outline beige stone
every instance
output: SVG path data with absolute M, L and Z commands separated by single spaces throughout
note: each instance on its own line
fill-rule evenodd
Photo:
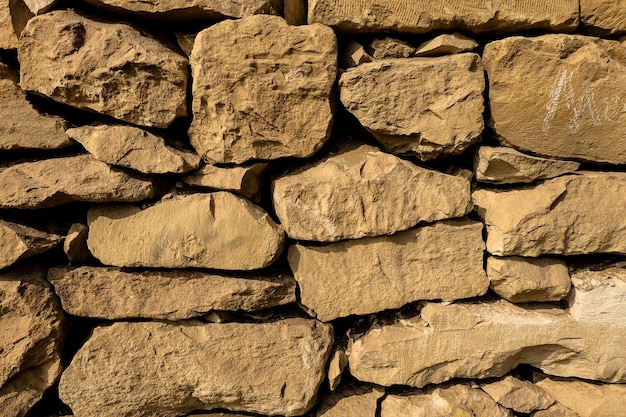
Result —
M 407 58 L 411 56 L 415 53 L 415 48 L 407 42 L 392 37 L 376 38 L 367 45 L 366 49 L 371 56 L 375 59 Z
M 177 116 L 187 116 L 186 100 L 188 72 L 188 60 L 157 41 L 126 24 L 118 23 L 106 23 L 89 19 L 69 10 L 51 12 L 31 19 L 22 34 L 19 50 L 22 88 L 74 107 L 95 111 L 134 124 L 163 128 L 168 126 Z
M 563 260 L 556 258 L 543 257 L 539 258 L 526 258 L 513 256 L 504 258 L 492 257 L 487 258 L 487 275 L 490 281 L 490 288 L 499 296 L 514 303 L 560 301 L 569 295 L 571 284 L 567 266 Z
M 291 25 L 303 25 L 307 24 L 307 0 L 284 0 L 284 16 L 287 23 Z
M 184 182 L 191 185 L 213 189 L 231 191 L 244 196 L 255 202 L 260 202 L 263 180 L 263 175 L 266 171 L 269 165 L 265 163 L 257 163 L 245 166 L 226 166 L 204 165 L 199 170 L 189 173 L 182 178 Z
M 337 391 L 326 396 L 323 400 L 316 414 L 316 417 L 346 417 L 350 416 L 369 417 L 375 417 L 379 399 L 383 397 L 384 391 L 379 388 L 366 386 L 361 386 L 353 384 L 343 386 Z
M 452 33 L 450 34 L 443 34 L 421 44 L 416 49 L 415 56 L 435 56 L 474 51 L 479 45 L 476 41 L 459 33 Z
M 483 269 L 483 256 L 482 223 L 464 220 L 444 221 L 388 236 L 340 242 L 324 246 L 306 246 L 298 244 L 289 248 L 288 258 L 289 264 L 300 287 L 301 302 L 315 313 L 320 320 L 327 321 L 354 314 L 362 315 L 389 309 L 397 309 L 408 303 L 419 300 L 441 299 L 446 301 L 477 296 L 486 293 L 489 284 Z
M 264 309 L 295 302 L 295 282 L 293 277 L 287 275 L 263 273 L 250 276 L 229 276 L 197 271 L 160 271 L 156 270 L 140 271 L 124 271 L 118 268 L 85 266 L 76 269 L 60 267 L 50 269 L 48 279 L 54 287 L 66 312 L 78 316 L 117 320 L 140 318 L 160 319 L 173 321 L 201 316 L 213 310 L 228 311 L 244 310 L 249 311 Z
M 368 62 L 372 62 L 372 57 L 367 53 L 362 45 L 354 41 L 352 41 L 342 47 L 340 54 L 340 63 L 343 68 L 348 68 L 355 67 L 361 64 Z
M 101 202 L 132 202 L 154 197 L 156 193 L 155 185 L 150 181 L 136 178 L 126 173 L 114 170 L 106 164 L 97 160 L 90 155 L 78 155 L 16 164 L 0 170 L 0 202 L 0 208 L 17 208 L 28 209 L 48 207 L 74 201 Z
M 485 46 L 483 58 L 489 81 L 490 122 L 502 144 L 538 155 L 559 158 L 570 158 L 603 163 L 626 164 L 626 143 L 621 138 L 626 127 L 626 109 L 623 105 L 626 95 L 626 50 L 619 42 L 576 35 L 546 35 L 532 38 L 512 37 L 490 43 Z
M 33 14 L 36 15 L 42 14 L 46 12 L 56 5 L 56 0 L 23 0 L 26 5 Z
M 19 44 L 19 36 L 29 20 L 33 15 L 25 4 L 23 0 L 0 0 L 0 49 L 16 49 Z
M 64 240 L 63 249 L 70 263 L 80 263 L 85 261 L 89 258 L 90 254 L 87 244 L 88 228 L 84 224 L 78 223 L 71 224 L 71 226 Z
M 468 180 L 461 177 L 449 175 L 421 167 L 366 144 L 340 152 L 316 163 L 280 177 L 273 184 L 273 200 L 276 213 L 287 233 L 293 239 L 329 242 L 341 240 L 390 234 L 413 227 L 420 222 L 429 222 L 463 216 L 472 209 Z
M 8 221 L 0 220 L 0 269 L 10 266 L 18 261 L 47 251 L 57 246 L 61 242 L 62 237 L 55 234 L 47 233 L 28 226 Z
M 318 150 L 329 137 L 332 118 L 330 97 L 337 73 L 337 45 L 333 31 L 321 25 L 301 26 L 290 26 L 281 18 L 273 16 L 254 16 L 236 20 L 225 21 L 199 32 L 190 59 L 193 73 L 193 108 L 194 118 L 189 131 L 191 143 L 208 163 L 240 163 L 253 159 L 274 159 L 282 157 L 308 157 Z
M 339 385 L 344 372 L 348 364 L 348 358 L 344 349 L 340 348 L 334 348 L 330 358 L 327 372 L 328 376 L 329 387 L 330 391 L 335 391 Z
M 581 417 L 570 409 L 557 402 L 547 409 L 538 411 L 532 414 L 532 417 Z
M 283 229 L 273 221 L 264 210 L 245 199 L 226 192 L 218 192 L 206 194 L 194 194 L 162 201 L 144 210 L 132 205 L 98 206 L 89 210 L 88 217 L 89 234 L 88 245 L 93 255 L 106 265 L 112 266 L 181 268 L 192 267 L 234 270 L 249 270 L 263 268 L 274 262 L 282 251 L 284 239 Z
M 622 325 L 626 324 L 626 269 L 622 267 L 612 267 L 598 271 L 585 270 L 574 273 L 571 278 L 573 287 L 569 297 L 569 310 L 573 317 L 582 321 Z
M 124 125 L 109 125 L 103 124 L 94 126 L 85 126 L 67 130 L 67 135 L 78 142 L 90 153 L 96 158 L 108 164 L 120 166 L 149 174 L 182 173 L 196 169 L 200 166 L 201 158 L 193 152 L 176 149 L 167 145 L 162 138 L 140 128 Z
M 443 155 L 460 153 L 468 147 L 479 140 L 484 126 L 483 115 L 484 107 L 483 93 L 485 85 L 483 70 L 478 55 L 469 53 L 430 58 L 419 58 L 383 60 L 361 65 L 342 74 L 339 81 L 340 95 L 343 104 L 390 152 L 401 154 L 413 154 L 423 160 L 432 159 Z
M 196 410 L 225 409 L 271 415 L 298 416 L 305 414 L 315 403 L 317 391 L 325 377 L 324 367 L 332 345 L 332 328 L 317 321 L 296 318 L 261 324 L 228 323 L 224 324 L 205 324 L 193 321 L 169 324 L 157 322 L 129 323 L 120 322 L 107 327 L 96 327 L 91 337 L 79 351 L 61 378 L 60 397 L 78 416 L 118 417 L 122 415 L 130 417 L 154 416 L 175 417 Z
M 477 180 L 483 182 L 497 184 L 529 183 L 537 180 L 557 177 L 578 170 L 580 163 L 572 161 L 566 161 L 536 157 L 519 152 L 514 149 L 506 147 L 499 147 L 481 146 L 477 152 L 474 161 L 474 166 Z
M 477 190 L 471 195 L 479 213 L 487 225 L 487 250 L 492 254 L 502 256 L 507 255 L 536 256 L 544 254 L 557 254 L 570 255 L 596 253 L 626 253 L 626 219 L 623 215 L 623 209 L 626 205 L 626 174 L 618 172 L 582 172 L 578 174 L 565 176 L 546 181 L 540 184 L 512 190 Z
M 584 30 L 591 33 L 605 36 L 626 33 L 626 6 L 623 2 L 611 0 L 580 0 L 580 23 Z
M 501 300 L 487 303 L 428 304 L 421 310 L 421 317 L 401 320 L 394 324 L 373 327 L 362 337 L 351 342 L 349 361 L 350 371 L 357 379 L 387 386 L 399 384 L 420 387 L 433 383 L 439 383 L 454 378 L 484 378 L 503 375 L 520 364 L 528 364 L 553 375 L 574 377 L 621 383 L 626 382 L 626 358 L 615 355 L 626 342 L 626 324 L 612 325 L 604 323 L 577 321 L 565 311 L 555 308 L 524 308 Z
M 530 413 L 536 410 L 543 410 L 548 408 L 554 403 L 554 399 L 543 390 L 539 388 L 529 381 L 521 380 L 510 375 L 504 378 L 493 382 L 481 384 L 481 388 L 491 396 L 496 402 L 505 407 L 521 413 Z
M 579 4 L 577 0 L 559 0 L 547 2 L 500 0 L 495 1 L 483 0 L 458 0 L 453 2 L 438 0 L 309 0 L 309 23 L 322 23 L 344 32 L 387 32 L 420 33 L 456 29 L 461 29 L 477 33 L 490 32 L 517 32 L 522 30 L 537 29 L 564 32 L 575 30 L 578 24 Z

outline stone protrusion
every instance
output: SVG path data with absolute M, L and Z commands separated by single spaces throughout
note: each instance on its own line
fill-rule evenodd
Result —
M 416 48 L 407 42 L 392 37 L 376 38 L 366 46 L 366 50 L 373 58 L 378 60 L 383 59 L 403 58 L 407 58 L 414 55 Z
M 204 165 L 199 170 L 189 173 L 183 177 L 183 181 L 187 184 L 217 190 L 231 191 L 244 196 L 255 202 L 259 202 L 263 185 L 263 175 L 269 166 L 267 163 L 257 163 L 245 166 L 226 166 Z
M 335 391 L 339 385 L 344 372 L 348 364 L 348 360 L 346 352 L 343 348 L 336 347 L 333 350 L 329 361 L 327 375 L 328 373 L 328 377 L 329 387 L 330 391 Z
M 362 45 L 354 41 L 352 41 L 342 47 L 340 51 L 340 57 L 339 55 L 340 65 L 344 68 L 350 68 L 355 67 L 363 63 L 372 62 L 372 57 L 367 53 Z
M 91 256 L 87 245 L 88 229 L 86 225 L 79 223 L 73 223 L 70 228 L 64 240 L 63 249 L 70 263 L 80 263 L 85 261 Z
M 42 14 L 46 12 L 56 5 L 56 0 L 23 0 L 26 5 L 33 14 L 36 15 Z
M 530 382 L 509 375 L 496 381 L 480 384 L 481 388 L 487 393 L 499 404 L 520 413 L 524 413 L 528 414 L 534 411 L 547 409 L 556 401 L 542 389 Z
M 55 247 L 60 244 L 62 237 L 58 235 L 49 233 L 21 224 L 0 220 L 0 269 L 10 266 L 18 261 L 47 251 Z
M 465 52 L 470 52 L 476 49 L 479 45 L 476 41 L 459 33 L 453 33 L 449 34 L 443 34 L 421 44 L 416 49 L 414 55 L 417 56 L 436 56 L 460 53 Z

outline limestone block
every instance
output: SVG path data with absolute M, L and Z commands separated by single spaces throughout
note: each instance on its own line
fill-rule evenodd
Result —
M 264 210 L 245 199 L 226 192 L 217 192 L 206 194 L 194 194 L 162 201 L 144 210 L 132 205 L 96 206 L 89 210 L 88 216 L 89 230 L 88 245 L 93 255 L 106 265 L 125 267 L 148 267 L 181 268 L 191 267 L 236 270 L 249 270 L 263 268 L 270 265 L 281 253 L 284 240 L 283 228 L 273 222 Z
M 355 384 L 350 384 L 342 387 L 337 391 L 326 396 L 322 402 L 316 414 L 316 417 L 345 417 L 349 416 L 372 417 L 376 417 L 377 404 L 379 400 L 384 395 L 384 391 L 376 387 L 362 386 Z
M 392 37 L 376 38 L 366 46 L 366 51 L 375 59 L 382 59 L 405 58 L 412 56 L 415 52 L 415 48 L 407 42 Z
M 88 232 L 88 228 L 84 224 L 78 223 L 71 224 L 71 226 L 64 240 L 63 249 L 70 263 L 80 263 L 85 261 L 89 258 L 90 254 L 87 244 Z
M 458 154 L 480 139 L 484 126 L 483 115 L 484 107 L 483 93 L 485 84 L 482 66 L 479 55 L 469 53 L 430 58 L 419 58 L 383 60 L 361 65 L 342 74 L 339 81 L 341 103 L 390 151 L 399 154 L 410 154 L 426 160 L 449 154 Z
M 12 222 L 5 221 L 0 219 L 0 269 L 10 266 L 18 261 L 47 251 L 57 246 L 61 242 L 62 237 L 55 234 L 47 233 L 28 226 Z
M 420 167 L 412 163 L 383 152 L 369 145 L 362 145 L 331 156 L 321 161 L 280 177 L 273 184 L 273 200 L 276 213 L 288 235 L 294 239 L 328 242 L 389 234 L 410 228 L 421 222 L 429 222 L 463 216 L 472 209 L 469 182 L 463 178 Z
M 99 112 L 133 124 L 163 128 L 168 126 L 177 116 L 187 116 L 186 93 L 188 74 L 187 59 L 129 25 L 120 23 L 106 23 L 89 19 L 69 10 L 51 12 L 31 19 L 22 34 L 19 49 L 22 88 L 74 107 Z
M 61 378 L 59 390 L 62 401 L 69 405 L 76 415 L 107 417 L 146 417 L 150 416 L 175 417 L 196 410 L 225 409 L 271 415 L 298 416 L 305 414 L 315 403 L 317 391 L 325 376 L 324 368 L 332 343 L 332 328 L 317 321 L 296 318 L 261 324 L 246 323 L 206 324 L 194 321 L 179 323 L 146 322 L 138 323 L 119 322 L 107 327 L 96 327 L 91 337 L 79 351 Z
M 544 410 L 554 404 L 554 399 L 542 389 L 537 387 L 532 383 L 509 375 L 504 378 L 493 382 L 481 384 L 481 388 L 491 396 L 496 402 L 505 407 L 521 413 L 530 413 L 537 410 Z
M 489 81 L 490 122 L 502 144 L 538 155 L 559 158 L 570 158 L 588 161 L 616 164 L 626 164 L 626 143 L 621 138 L 626 127 L 626 50 L 620 42 L 576 35 L 560 35 L 535 36 L 534 38 L 512 37 L 489 43 L 485 46 L 483 58 Z
M 389 309 L 396 309 L 412 301 L 439 299 L 448 301 L 482 295 L 487 291 L 488 283 L 483 267 L 483 258 L 482 224 L 464 219 L 438 222 L 432 225 L 401 232 L 388 236 L 340 242 L 324 246 L 295 245 L 289 248 L 288 258 L 289 264 L 300 287 L 301 302 L 315 313 L 320 320 L 327 321 L 354 314 L 367 314 Z
M 340 63 L 343 68 L 348 68 L 355 67 L 361 64 L 368 62 L 372 62 L 372 57 L 367 53 L 362 45 L 354 41 L 352 41 L 342 47 L 340 53 Z
M 198 170 L 188 174 L 183 177 L 184 182 L 191 185 L 213 189 L 231 191 L 244 196 L 255 202 L 259 202 L 260 200 L 263 183 L 263 175 L 270 164 L 264 163 L 256 163 L 245 166 L 226 166 L 204 165 Z
M 570 314 L 577 320 L 618 325 L 626 323 L 626 269 L 621 267 L 612 267 L 598 271 L 585 270 L 574 273 L 571 278 L 573 286 L 573 290 L 568 298 Z
M 450 34 L 443 34 L 421 44 L 416 49 L 415 56 L 435 56 L 452 54 L 464 52 L 470 52 L 477 48 L 479 45 L 476 41 L 459 33 L 452 33 Z
M 26 5 L 33 14 L 36 15 L 42 14 L 46 12 L 52 8 L 56 4 L 56 0 L 23 0 Z
M 156 189 L 153 183 L 149 180 L 140 179 L 123 172 L 115 170 L 106 164 L 97 160 L 90 155 L 77 155 L 16 164 L 5 168 L 0 168 L 0 199 L 0 208 L 13 208 L 30 209 L 48 207 L 74 201 L 99 202 L 133 202 L 155 197 Z
M 23 0 L 0 0 L 0 49 L 17 49 L 19 42 L 19 36 L 29 20 L 33 15 L 26 5 Z
M 254 16 L 221 22 L 198 33 L 190 59 L 193 76 L 193 120 L 189 132 L 192 145 L 208 163 L 240 163 L 253 159 L 274 159 L 282 157 L 308 157 L 318 150 L 329 137 L 332 118 L 330 98 L 337 71 L 337 42 L 332 29 L 320 25 L 290 26 L 281 18 L 273 16 Z
M 626 4 L 620 1 L 606 0 L 580 0 L 580 22 L 585 31 L 598 35 L 612 35 L 626 33 Z
M 536 256 L 544 254 L 557 254 L 570 255 L 596 253 L 626 253 L 626 219 L 623 215 L 623 211 L 626 206 L 626 174 L 619 172 L 580 172 L 580 174 L 569 175 L 549 180 L 537 185 L 511 190 L 493 190 L 481 189 L 474 192 L 472 198 L 487 226 L 487 250 L 492 254 L 502 256 L 507 255 Z

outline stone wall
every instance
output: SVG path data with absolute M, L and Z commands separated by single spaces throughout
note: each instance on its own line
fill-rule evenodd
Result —
M 626 37 L 626 2 L 609 0 L 435 0 L 134 0 L 0 0 L 0 417 L 175 417 L 180 416 L 439 417 L 626 417 Z

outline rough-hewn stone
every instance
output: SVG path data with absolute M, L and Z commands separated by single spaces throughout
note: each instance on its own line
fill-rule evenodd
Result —
M 33 15 L 23 1 L 19 0 L 0 0 L 0 49 L 16 49 L 19 44 L 19 37 L 23 29 L 26 25 L 28 21 Z
M 329 384 L 329 388 L 331 391 L 335 391 L 339 385 L 341 381 L 344 372 L 348 364 L 348 360 L 346 352 L 343 348 L 336 347 L 333 350 L 329 361 L 327 375 Z
M 206 324 L 195 322 L 168 324 L 155 322 L 133 323 L 116 323 L 109 327 L 96 328 L 91 337 L 79 351 L 61 378 L 60 397 L 78 415 L 108 417 L 146 417 L 150 416 L 173 417 L 196 410 L 222 408 L 271 415 L 299 416 L 305 413 L 315 402 L 317 391 L 325 376 L 324 368 L 333 340 L 331 327 L 313 320 L 299 319 L 287 319 L 281 321 L 262 324 L 229 323 L 225 324 Z
M 364 48 L 359 42 L 352 41 L 342 47 L 340 51 L 339 60 L 340 65 L 344 68 L 349 68 L 354 67 L 367 62 L 372 62 L 372 57 L 366 52 Z
M 461 177 L 449 175 L 421 167 L 367 145 L 362 145 L 340 153 L 281 177 L 273 182 L 273 198 L 275 211 L 288 235 L 295 239 L 330 242 L 340 240 L 389 234 L 410 228 L 420 222 L 429 222 L 463 216 L 472 209 L 469 181 Z
M 376 38 L 366 46 L 366 51 L 375 59 L 382 59 L 405 58 L 412 56 L 415 52 L 415 48 L 407 42 L 392 37 Z
M 23 0 L 26 5 L 33 14 L 36 15 L 42 14 L 46 12 L 52 8 L 56 4 L 56 0 Z
M 325 397 L 316 414 L 316 417 L 345 417 L 350 416 L 371 417 L 375 417 L 379 399 L 383 397 L 384 391 L 379 388 L 351 384 L 343 386 L 337 391 Z
M 546 409 L 554 403 L 554 399 L 543 390 L 530 382 L 516 378 L 508 374 L 505 378 L 495 381 L 481 384 L 481 388 L 491 396 L 496 402 L 505 407 L 521 413 L 530 413 L 536 410 L 541 410 Z
M 438 299 L 449 300 L 472 297 L 484 294 L 489 286 L 482 266 L 483 258 L 482 224 L 467 220 L 451 220 L 437 223 L 388 236 L 340 242 L 324 246 L 295 245 L 289 248 L 288 258 L 289 264 L 300 287 L 301 302 L 316 313 L 318 318 L 325 321 L 353 314 L 366 314 L 389 309 L 395 309 L 413 301 Z
M 186 116 L 186 89 L 188 74 L 187 59 L 169 49 L 159 42 L 126 24 L 118 23 L 105 23 L 84 17 L 72 11 L 65 10 L 48 13 L 31 19 L 22 34 L 19 49 L 22 88 L 74 107 L 96 111 L 134 124 L 166 128 L 177 116 Z
M 472 51 L 478 47 L 478 43 L 474 40 L 458 33 L 454 33 L 450 34 L 443 34 L 421 44 L 415 50 L 415 56 L 435 56 L 459 53 Z
M 626 33 L 626 8 L 623 2 L 610 0 L 580 0 L 580 23 L 584 30 L 591 33 L 604 36 L 617 34 Z
M 613 267 L 597 271 L 584 270 L 574 273 L 571 278 L 573 289 L 569 297 L 569 309 L 572 316 L 579 320 L 619 325 L 626 323 L 626 269 L 622 267 Z
M 218 192 L 207 194 L 194 194 L 163 201 L 144 210 L 132 205 L 95 206 L 88 212 L 89 232 L 88 245 L 93 255 L 106 265 L 120 266 L 177 268 L 194 267 L 235 270 L 248 270 L 266 267 L 278 257 L 283 247 L 284 233 L 282 228 L 274 223 L 267 213 L 247 200 L 226 192 Z
M 64 240 L 63 249 L 70 263 L 80 263 L 85 261 L 89 258 L 90 254 L 87 244 L 88 228 L 84 224 L 78 223 L 73 223 L 70 228 Z
M 273 159 L 290 156 L 307 157 L 316 152 L 329 137 L 332 118 L 330 96 L 337 74 L 337 44 L 333 31 L 321 25 L 290 26 L 281 18 L 273 16 L 254 16 L 236 20 L 225 21 L 199 32 L 190 59 L 193 73 L 193 120 L 189 132 L 192 145 L 208 163 L 240 163 L 253 159 Z
M 484 124 L 483 117 L 484 105 L 483 94 L 485 83 L 482 66 L 478 55 L 469 53 L 430 58 L 419 58 L 384 60 L 363 64 L 342 74 L 339 81 L 340 95 L 343 104 L 390 152 L 401 154 L 414 154 L 424 161 L 443 155 L 459 153 L 480 139 Z
M 260 199 L 263 183 L 262 177 L 269 165 L 265 163 L 257 163 L 245 166 L 226 166 L 204 165 L 198 170 L 188 174 L 183 177 L 184 182 L 191 185 L 213 189 L 231 191 L 244 196 L 257 203 Z
M 47 251 L 57 246 L 61 242 L 62 237 L 58 235 L 44 232 L 25 225 L 6 221 L 0 219 L 0 269 L 10 266 L 18 261 Z
M 574 35 L 547 35 L 533 38 L 512 37 L 490 43 L 485 46 L 483 58 L 489 81 L 490 123 L 503 144 L 543 156 L 620 164 L 626 163 L 626 142 L 621 140 L 626 126 L 626 109 L 623 104 L 626 97 L 626 49 L 617 41 Z

